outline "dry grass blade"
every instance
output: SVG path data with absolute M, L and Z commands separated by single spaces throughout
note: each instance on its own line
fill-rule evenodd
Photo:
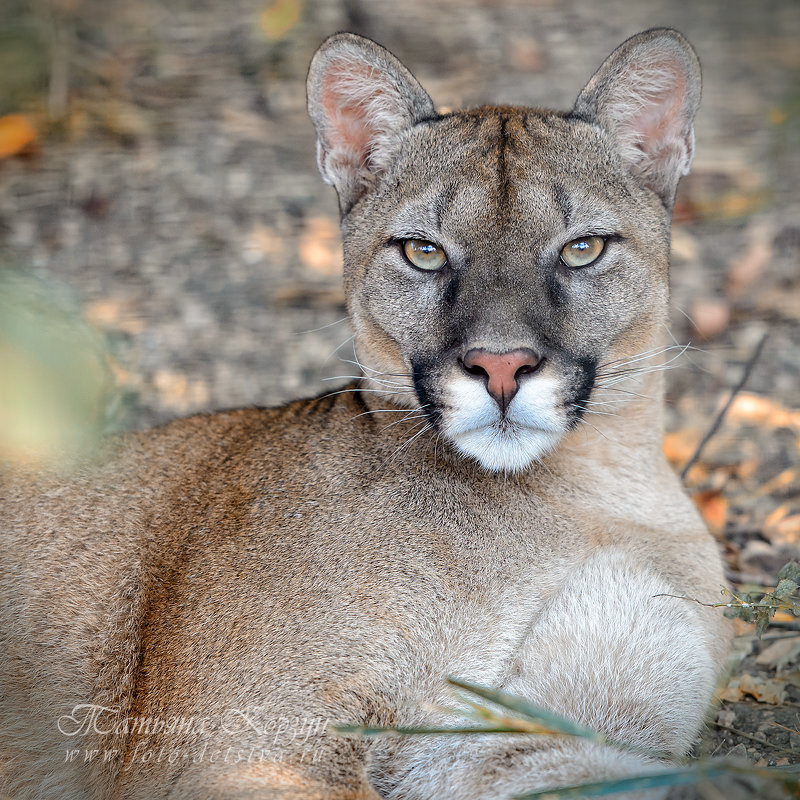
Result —
M 375 736 L 396 735 L 433 735 L 456 734 L 461 735 L 507 733 L 533 733 L 528 730 L 523 730 L 519 727 L 502 726 L 462 727 L 433 727 L 429 728 L 421 727 L 372 727 L 352 725 L 335 725 L 330 728 L 336 733 L 347 735 Z
M 514 712 L 541 727 L 542 732 L 580 737 L 597 743 L 608 744 L 608 739 L 599 733 L 562 717 L 544 708 L 531 704 L 520 697 L 451 677 L 448 677 L 448 683 L 461 690 L 477 696 L 485 700 Z

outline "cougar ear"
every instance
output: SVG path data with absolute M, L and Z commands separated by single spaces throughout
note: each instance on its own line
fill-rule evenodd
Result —
M 699 61 L 692 47 L 680 33 L 671 29 L 653 29 L 631 37 L 616 49 L 601 66 L 577 98 L 573 111 L 574 116 L 599 124 L 615 137 L 620 155 L 628 167 L 649 188 L 659 196 L 667 208 L 671 208 L 680 176 L 688 173 L 694 153 L 693 120 L 699 104 L 701 92 L 701 78 Z
M 341 33 L 328 38 L 315 53 L 310 66 L 307 82 L 308 111 L 316 128 L 318 165 L 324 180 L 336 188 L 342 213 L 346 213 L 361 196 L 372 179 L 383 171 L 391 161 L 392 151 L 402 133 L 419 121 L 436 115 L 432 101 L 411 73 L 390 53 L 372 41 L 353 34 Z

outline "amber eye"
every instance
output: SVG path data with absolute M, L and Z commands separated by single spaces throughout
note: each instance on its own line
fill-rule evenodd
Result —
M 421 270 L 434 271 L 441 269 L 447 262 L 447 257 L 444 251 L 439 247 L 431 242 L 417 239 L 410 239 L 403 242 L 403 252 L 410 263 Z
M 578 268 L 587 266 L 593 263 L 602 254 L 607 240 L 600 236 L 586 236 L 574 240 L 565 245 L 561 251 L 560 257 L 563 263 L 570 268 Z

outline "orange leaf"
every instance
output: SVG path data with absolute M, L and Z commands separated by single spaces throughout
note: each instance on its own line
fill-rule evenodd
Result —
M 10 114 L 0 118 L 0 159 L 15 155 L 23 150 L 36 140 L 36 131 L 27 117 L 21 114 Z
M 789 409 L 767 398 L 752 393 L 742 392 L 733 401 L 727 415 L 730 421 L 753 424 L 762 424 L 772 427 L 779 427 L 800 428 L 800 410 Z
M 716 535 L 720 535 L 724 529 L 727 516 L 728 505 L 725 497 L 717 490 L 700 491 L 692 497 L 695 504 L 712 533 Z
M 697 446 L 700 440 L 700 436 L 696 431 L 690 430 L 677 430 L 665 435 L 663 441 L 663 451 L 668 461 L 674 466 L 683 466 L 694 453 Z
M 316 272 L 329 276 L 340 275 L 342 270 L 342 250 L 340 242 L 339 226 L 332 220 L 325 217 L 314 217 L 308 221 L 306 231 L 302 234 L 299 244 L 299 252 L 300 258 L 304 265 Z

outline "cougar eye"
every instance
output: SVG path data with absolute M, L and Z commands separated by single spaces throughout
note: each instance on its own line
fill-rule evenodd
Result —
M 586 236 L 574 240 L 565 245 L 562 249 L 560 255 L 562 262 L 567 266 L 571 268 L 578 268 L 587 266 L 593 263 L 602 253 L 605 247 L 606 241 L 602 236 Z
M 431 271 L 435 271 L 441 269 L 447 262 L 447 257 L 444 251 L 438 246 L 428 241 L 416 239 L 410 239 L 403 242 L 403 251 L 405 256 L 412 265 L 422 270 Z

